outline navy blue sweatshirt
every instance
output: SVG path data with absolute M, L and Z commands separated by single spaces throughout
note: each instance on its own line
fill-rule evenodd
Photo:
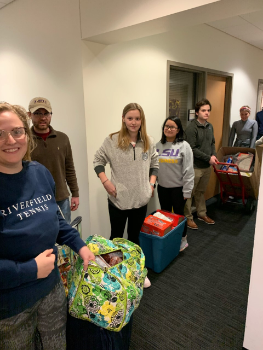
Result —
M 57 254 L 55 243 L 66 244 L 76 252 L 85 245 L 79 236 L 78 231 L 69 226 L 59 213 L 55 198 L 55 183 L 49 171 L 42 165 L 36 162 L 24 162 L 22 171 L 16 174 L 5 174 L 0 172 L 0 319 L 11 317 L 31 307 L 39 300 L 48 294 L 59 281 L 60 276 L 55 262 L 55 268 L 47 278 L 37 279 L 37 265 L 34 258 L 47 249 L 53 248 Z
M 256 116 L 256 120 L 258 124 L 258 137 L 259 137 L 263 136 L 263 110 L 258 112 L 257 112 Z

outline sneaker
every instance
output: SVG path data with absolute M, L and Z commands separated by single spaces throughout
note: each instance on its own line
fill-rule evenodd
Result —
M 215 224 L 215 221 L 208 217 L 209 216 L 205 216 L 203 217 L 198 217 L 199 220 L 203 221 L 208 224 Z
M 198 227 L 195 222 L 191 219 L 187 219 L 187 227 L 191 229 L 198 229 Z
M 187 240 L 187 236 L 183 237 L 182 238 L 180 248 L 180 252 L 181 252 L 187 248 L 189 246 Z
M 151 283 L 147 276 L 146 277 L 144 283 L 143 289 L 144 288 L 149 288 L 151 285 Z

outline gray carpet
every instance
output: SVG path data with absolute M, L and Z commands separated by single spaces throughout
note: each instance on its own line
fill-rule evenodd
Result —
M 248 215 L 244 213 L 243 206 L 228 203 L 219 209 L 215 203 L 208 205 L 208 215 L 216 221 L 216 225 L 208 225 L 196 219 L 199 230 L 188 230 L 188 239 L 189 247 L 183 252 L 162 272 L 158 274 L 149 269 L 148 275 L 153 285 L 145 291 L 140 305 L 134 314 L 134 319 L 130 350 L 145 350 L 152 349 L 171 350 L 175 349 L 208 350 L 221 349 L 242 350 L 250 274 L 255 225 L 256 210 Z

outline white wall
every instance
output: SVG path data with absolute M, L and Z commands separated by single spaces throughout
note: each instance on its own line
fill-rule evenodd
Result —
M 258 79 L 263 77 L 263 51 L 205 25 L 201 25 L 182 31 L 171 32 L 114 45 L 106 46 L 89 42 L 83 42 L 83 65 L 85 105 L 87 113 L 87 126 L 88 164 L 90 184 L 90 200 L 92 204 L 90 211 L 92 233 L 100 233 L 109 237 L 110 229 L 105 191 L 93 170 L 92 163 L 94 154 L 108 134 L 120 129 L 122 109 L 128 103 L 136 101 L 143 106 L 146 116 L 148 133 L 158 141 L 161 135 L 161 126 L 166 114 L 166 94 L 167 60 L 234 73 L 231 115 L 231 123 L 239 118 L 239 109 L 241 105 L 247 104 L 252 107 L 251 116 L 255 114 Z M 159 204 L 156 199 L 150 202 L 149 211 Z
M 262 215 L 263 209 L 263 193 L 262 176 L 261 178 L 261 184 L 259 192 L 259 196 L 261 200 L 258 203 L 256 223 L 254 245 L 252 262 L 248 303 L 247 312 L 245 333 L 244 340 L 244 348 L 251 350 L 263 350 L 263 336 L 261 320 L 262 320 L 263 312 L 262 274 L 263 258 L 262 250 L 263 248 L 263 234 L 262 236 L 263 219 Z M 260 173 L 263 174 L 263 168 Z
M 79 215 L 83 216 L 83 233 L 85 237 L 89 235 L 89 199 L 87 169 L 86 131 L 84 108 L 80 33 L 79 12 L 78 2 L 69 0 L 18 0 L 0 10 L 0 99 L 15 104 L 20 104 L 26 108 L 33 97 L 42 96 L 49 98 L 53 108 L 52 126 L 57 129 L 66 133 L 70 138 L 80 191 L 80 206 L 73 216 Z

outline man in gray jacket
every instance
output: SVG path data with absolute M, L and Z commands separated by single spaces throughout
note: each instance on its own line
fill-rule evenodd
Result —
M 209 181 L 211 170 L 211 166 L 217 163 L 218 161 L 216 157 L 214 133 L 212 124 L 207 121 L 210 115 L 211 105 L 207 99 L 204 99 L 196 103 L 195 107 L 196 119 L 191 122 L 186 129 L 187 140 L 192 149 L 194 157 L 194 167 L 195 173 L 194 186 L 191 198 L 187 199 L 185 207 L 185 215 L 187 219 L 187 226 L 192 229 L 198 229 L 198 227 L 193 220 L 193 216 L 191 210 L 192 200 L 194 196 L 198 219 L 203 221 L 208 224 L 215 224 L 214 220 L 208 217 L 206 213 L 206 206 L 204 194 L 206 190 Z

